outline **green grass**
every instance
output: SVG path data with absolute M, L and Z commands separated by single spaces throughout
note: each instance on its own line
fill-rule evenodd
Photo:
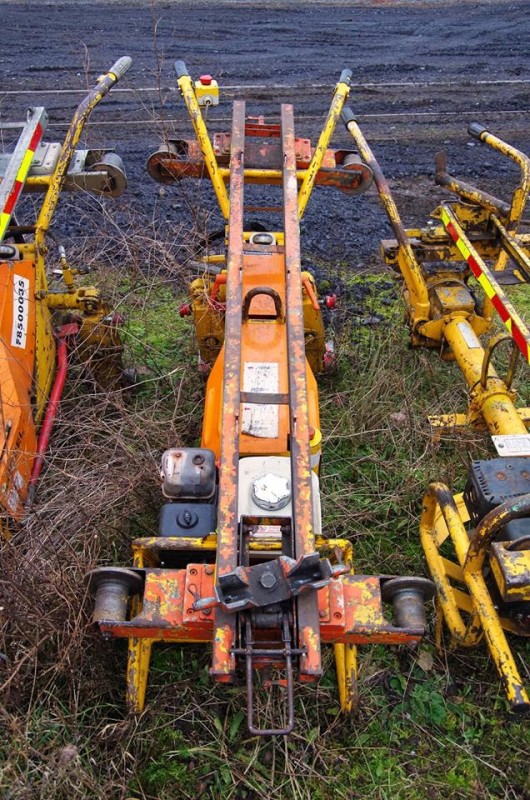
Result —
M 86 397 L 69 394 L 35 517 L 4 560 L 14 587 L 23 586 L 24 601 L 13 601 L 2 647 L 15 671 L 1 706 L 5 734 L 0 745 L 0 797 L 20 800 L 28 798 L 174 800 L 178 798 L 316 800 L 370 798 L 381 800 L 523 799 L 530 796 L 528 723 L 509 715 L 501 686 L 484 647 L 439 656 L 429 635 L 418 652 L 376 646 L 360 648 L 360 705 L 348 719 L 339 713 L 331 650 L 324 651 L 326 672 L 318 687 L 296 687 L 297 730 L 289 739 L 261 740 L 248 735 L 244 713 L 244 687 L 214 686 L 208 678 L 208 648 L 155 645 L 146 711 L 138 721 L 127 717 L 123 706 L 125 642 L 102 642 L 86 623 L 91 601 L 80 590 L 83 572 L 98 563 L 128 563 L 131 538 L 154 530 L 160 501 L 157 472 L 160 452 L 171 443 L 195 444 L 199 435 L 204 384 L 197 373 L 191 322 L 179 319 L 180 284 L 166 277 L 133 282 L 114 281 L 115 302 L 128 318 L 124 335 L 129 359 L 140 370 L 141 390 L 127 401 L 118 393 L 102 400 L 93 415 Z M 385 274 L 352 278 L 346 285 L 345 304 L 355 297 L 355 283 L 369 288 L 354 309 L 338 313 L 335 328 L 340 366 L 336 375 L 324 378 L 320 386 L 324 460 L 321 482 L 325 533 L 352 539 L 358 573 L 426 574 L 418 535 L 418 519 L 423 493 L 430 480 L 445 480 L 454 490 L 462 490 L 469 456 L 490 453 L 487 436 L 466 431 L 434 444 L 425 420 L 428 413 L 465 410 L 465 390 L 455 365 L 442 363 L 435 353 L 410 351 L 392 278 Z M 522 669 L 529 647 L 516 640 L 513 645 Z M 260 693 L 260 709 L 267 715 L 270 694 Z M 100 460 L 89 442 L 97 429 Z M 376 313 L 383 318 L 375 325 L 362 324 Z M 99 489 L 86 497 L 95 480 Z

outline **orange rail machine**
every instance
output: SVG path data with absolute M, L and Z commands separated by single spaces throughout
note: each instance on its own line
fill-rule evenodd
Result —
M 98 363 L 98 378 L 114 380 L 121 375 L 121 345 L 110 309 L 97 288 L 76 285 L 75 276 L 89 271 L 82 266 L 76 269 L 68 265 L 65 250 L 49 229 L 62 191 L 87 191 L 116 198 L 125 189 L 126 181 L 121 160 L 113 150 L 76 150 L 84 125 L 93 109 L 130 67 L 131 59 L 123 56 L 100 78 L 77 108 L 62 144 L 43 141 L 48 115 L 43 107 L 30 108 L 25 123 L 1 123 L 0 128 L 4 142 L 13 132 L 19 135 L 0 157 L 0 446 L 0 530 L 7 537 L 14 523 L 22 519 L 40 473 L 66 377 L 68 365 L 67 342 L 74 342 L 86 358 Z M 63 288 L 52 286 L 48 259 L 50 238 L 58 245 L 60 268 L 53 275 L 62 280 Z M 15 217 L 16 206 L 22 194 L 27 192 L 42 194 L 42 202 L 22 208 L 24 221 Z
M 178 83 L 196 132 L 203 165 L 197 168 L 198 151 L 188 143 L 172 142 L 150 159 L 150 172 L 162 182 L 209 174 L 226 222 L 226 267 L 215 267 L 216 257 L 205 258 L 205 277 L 191 283 L 189 313 L 193 315 L 202 358 L 213 365 L 207 382 L 201 448 L 173 448 L 162 456 L 162 491 L 168 501 L 161 511 L 158 536 L 135 540 L 133 569 L 102 567 L 90 573 L 89 580 L 96 593 L 94 618 L 105 637 L 128 637 L 128 700 L 133 711 L 143 710 L 152 643 L 159 642 L 212 643 L 211 675 L 217 682 L 232 683 L 241 666 L 246 674 L 249 730 L 258 735 L 288 734 L 294 727 L 294 676 L 303 682 L 315 682 L 322 674 L 321 643 L 334 645 L 342 710 L 351 710 L 356 698 L 356 646 L 364 644 L 410 644 L 419 642 L 426 628 L 424 602 L 433 596 L 434 585 L 426 579 L 353 574 L 351 541 L 327 539 L 322 530 L 319 488 L 320 422 L 316 373 L 323 370 L 325 351 L 322 317 L 312 276 L 301 271 L 299 224 L 315 182 L 363 192 L 371 183 L 371 171 L 356 155 L 327 149 L 349 91 L 351 72 L 344 71 L 335 89 L 329 113 L 316 147 L 295 137 L 292 105 L 281 105 L 281 126 L 245 119 L 245 102 L 234 102 L 231 134 L 216 135 L 212 146 L 199 106 L 204 102 L 204 85 L 213 91 L 211 78 L 192 83 L 184 64 L 177 61 Z M 244 189 L 247 182 L 280 185 L 283 193 L 283 231 L 247 231 L 244 225 Z M 286 695 L 266 727 L 254 723 L 254 681 L 257 670 L 266 669 L 280 678 L 271 683 Z M 228 168 L 221 167 L 214 148 L 229 145 Z

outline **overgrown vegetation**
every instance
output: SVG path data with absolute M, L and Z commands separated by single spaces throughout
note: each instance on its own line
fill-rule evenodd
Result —
M 1 547 L 2 580 L 0 794 L 3 800 L 30 800 L 219 798 L 223 800 L 357 798 L 400 800 L 530 797 L 527 723 L 509 715 L 500 684 L 484 648 L 438 656 L 429 637 L 418 653 L 366 647 L 361 649 L 359 709 L 348 719 L 339 713 L 331 651 L 325 654 L 328 670 L 318 687 L 299 687 L 297 694 L 298 729 L 288 740 L 260 740 L 248 736 L 242 710 L 242 688 L 215 687 L 208 678 L 208 650 L 194 647 L 155 647 L 146 712 L 138 719 L 127 717 L 124 706 L 125 642 L 103 642 L 89 625 L 91 604 L 82 577 L 98 563 L 128 564 L 131 539 L 154 530 L 159 506 L 158 461 L 162 450 L 176 443 L 195 444 L 200 432 L 203 382 L 197 372 L 191 325 L 177 314 L 190 267 L 186 254 L 156 236 L 145 268 L 147 233 L 140 243 L 129 230 L 116 238 L 111 260 L 129 264 L 127 275 L 109 267 L 109 252 L 102 240 L 78 243 L 84 258 L 90 261 L 126 319 L 124 336 L 128 359 L 138 371 L 137 394 L 96 391 L 82 364 L 73 368 L 37 501 L 21 531 Z M 467 431 L 434 444 L 425 420 L 427 412 L 463 410 L 466 396 L 456 369 L 430 353 L 409 351 L 394 282 L 390 274 L 349 276 L 342 266 L 343 296 L 334 324 L 339 358 L 339 372 L 321 382 L 322 427 L 324 435 L 323 504 L 325 533 L 353 539 L 357 571 L 410 574 L 425 571 L 418 535 L 418 518 L 422 495 L 430 480 L 441 479 L 461 490 L 469 457 L 487 451 L 486 437 Z M 523 671 L 528 648 L 515 644 Z

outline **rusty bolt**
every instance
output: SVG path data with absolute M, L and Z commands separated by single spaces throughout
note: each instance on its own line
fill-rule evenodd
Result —
M 191 568 L 193 569 L 190 569 L 190 575 L 195 575 L 197 574 L 197 570 L 195 568 Z
M 326 616 L 326 612 L 324 610 L 320 610 L 319 613 L 319 617 L 321 618 L 325 618 Z
M 335 619 L 340 619 L 342 616 L 343 615 L 339 612 L 334 612 L 334 615 L 333 615 Z
M 195 465 L 199 465 L 203 464 L 205 460 L 203 455 L 198 454 L 193 457 L 193 462 Z
M 268 590 L 272 590 L 277 584 L 277 580 L 275 576 L 270 572 L 265 572 L 260 579 L 260 583 L 262 587 Z
M 189 608 L 189 610 L 188 608 L 186 612 L 187 614 L 188 615 L 193 615 L 191 614 L 195 613 L 193 608 Z
M 211 613 L 211 609 L 209 608 L 207 608 L 203 610 L 203 614 L 206 616 L 210 615 Z
M 213 574 L 214 570 L 214 567 L 210 565 L 208 565 L 204 567 L 204 570 L 205 574 L 209 575 Z

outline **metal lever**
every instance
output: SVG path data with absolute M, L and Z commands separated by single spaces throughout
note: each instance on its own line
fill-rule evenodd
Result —
M 332 566 L 328 559 L 322 559 L 317 552 L 303 555 L 297 560 L 284 556 L 250 567 L 239 566 L 230 572 L 218 577 L 216 592 L 218 603 L 229 614 L 253 608 L 262 608 L 274 603 L 278 603 L 311 591 L 315 591 L 329 584 L 331 578 L 348 572 L 349 568 L 344 565 Z
M 242 650 L 235 650 L 236 654 L 245 654 L 247 697 L 247 721 L 249 732 L 254 735 L 265 736 L 288 735 L 294 728 L 294 683 L 292 657 L 300 652 L 292 649 L 291 642 L 291 633 L 287 614 L 283 614 L 282 629 L 283 650 L 257 650 L 253 649 L 252 625 L 250 616 L 246 619 L 245 632 L 246 647 Z M 253 706 L 254 702 L 253 661 L 254 656 L 266 656 L 264 655 L 283 656 L 285 660 L 285 666 L 288 722 L 284 728 L 272 729 L 262 729 L 255 727 Z

